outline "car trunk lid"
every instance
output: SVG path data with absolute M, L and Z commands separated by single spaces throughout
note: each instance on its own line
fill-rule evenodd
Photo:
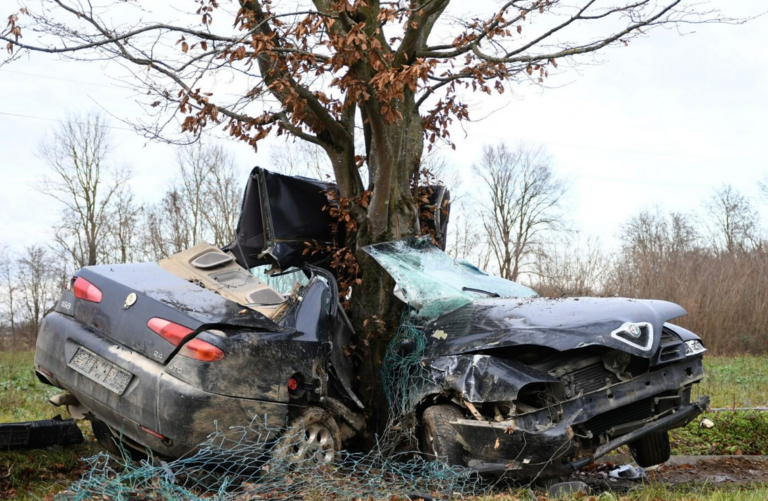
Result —
M 195 284 L 174 275 L 154 263 L 94 266 L 84 268 L 77 274 L 102 291 L 102 300 L 98 303 L 80 299 L 75 300 L 74 315 L 76 320 L 101 335 L 158 362 L 165 364 L 178 347 L 162 337 L 147 325 L 152 318 L 160 318 L 188 328 L 193 331 L 184 341 L 194 336 L 202 326 L 219 325 L 241 326 L 268 331 L 279 331 L 283 329 L 257 311 L 243 307 Z

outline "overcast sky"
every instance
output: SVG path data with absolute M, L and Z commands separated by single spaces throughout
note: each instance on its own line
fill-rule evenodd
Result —
M 657 204 L 676 211 L 697 210 L 714 188 L 726 182 L 757 198 L 757 181 L 768 176 L 768 15 L 741 26 L 711 25 L 695 27 L 695 33 L 682 36 L 672 30 L 655 30 L 651 36 L 603 53 L 601 65 L 582 66 L 559 77 L 558 88 L 542 89 L 525 87 L 490 102 L 478 95 L 471 116 L 482 119 L 452 133 L 458 150 L 447 155 L 449 162 L 466 175 L 485 144 L 501 141 L 543 143 L 552 155 L 556 172 L 570 181 L 569 211 L 574 227 L 613 246 L 620 223 L 639 210 Z M 0 242 L 18 248 L 48 239 L 57 217 L 57 203 L 37 191 L 38 182 L 46 172 L 46 165 L 35 153 L 41 140 L 69 111 L 103 109 L 115 116 L 129 119 L 139 112 L 134 95 L 113 79 L 121 71 L 95 63 L 66 62 L 40 53 L 0 68 Z M 113 120 L 114 161 L 133 167 L 133 189 L 145 201 L 157 200 L 172 181 L 176 171 L 173 146 L 146 142 L 117 120 Z M 245 175 L 253 165 L 269 167 L 269 149 L 274 143 L 264 143 L 257 154 L 243 144 L 223 140 Z M 732 16 L 750 16 L 767 9 L 765 0 L 718 0 L 709 4 Z

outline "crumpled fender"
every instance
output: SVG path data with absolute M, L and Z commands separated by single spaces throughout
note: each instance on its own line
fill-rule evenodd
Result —
M 429 369 L 433 379 L 432 383 L 439 387 L 441 391 L 452 390 L 463 396 L 468 401 L 474 403 L 506 401 L 514 400 L 519 392 L 525 385 L 533 383 L 558 383 L 557 379 L 543 372 L 532 369 L 516 361 L 503 359 L 481 354 L 448 356 L 424 361 L 425 366 Z
M 659 346 L 661 331 L 666 321 L 686 315 L 686 311 L 679 305 L 665 301 L 618 298 L 568 298 L 554 299 L 541 297 L 521 299 L 495 299 L 479 300 L 443 315 L 428 324 L 425 329 L 429 343 L 425 352 L 426 358 L 468 353 L 503 347 L 530 345 L 543 346 L 563 351 L 589 346 L 605 346 L 649 359 Z M 625 322 L 649 322 L 653 327 L 653 341 L 649 349 L 645 350 L 625 343 L 611 336 L 612 331 L 620 328 Z

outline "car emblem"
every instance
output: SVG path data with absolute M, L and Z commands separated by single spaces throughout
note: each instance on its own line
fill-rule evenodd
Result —
M 133 304 L 135 304 L 137 300 L 137 294 L 135 293 L 130 293 L 125 299 L 124 303 L 123 308 L 126 309 L 130 308 Z
M 641 335 L 642 334 L 641 329 L 637 324 L 628 324 L 626 328 L 626 331 L 630 336 L 631 337 L 635 339 L 639 339 Z

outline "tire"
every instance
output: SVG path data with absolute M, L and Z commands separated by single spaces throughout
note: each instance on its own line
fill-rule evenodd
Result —
M 430 459 L 444 462 L 450 466 L 457 465 L 467 465 L 464 458 L 465 452 L 463 446 L 458 442 L 456 431 L 449 423 L 458 419 L 463 419 L 464 415 L 460 408 L 454 405 L 434 405 L 426 409 L 422 416 L 422 450 Z
M 91 427 L 95 437 L 100 445 L 110 453 L 118 457 L 122 457 L 127 453 L 128 457 L 136 461 L 139 461 L 148 457 L 145 453 L 140 452 L 127 443 L 127 441 L 123 441 L 122 448 L 118 445 L 119 441 L 119 434 L 115 434 L 111 428 L 106 423 L 94 418 L 91 421 Z
M 292 420 L 278 442 L 273 453 L 273 460 L 280 462 L 287 462 L 295 468 L 308 466 L 314 468 L 332 463 L 336 460 L 341 447 L 340 430 L 333 416 L 326 410 L 314 407 L 305 408 L 301 415 Z
M 669 435 L 666 431 L 649 435 L 629 444 L 630 451 L 632 456 L 638 465 L 642 467 L 648 467 L 663 463 L 669 460 L 671 453 L 671 449 Z

